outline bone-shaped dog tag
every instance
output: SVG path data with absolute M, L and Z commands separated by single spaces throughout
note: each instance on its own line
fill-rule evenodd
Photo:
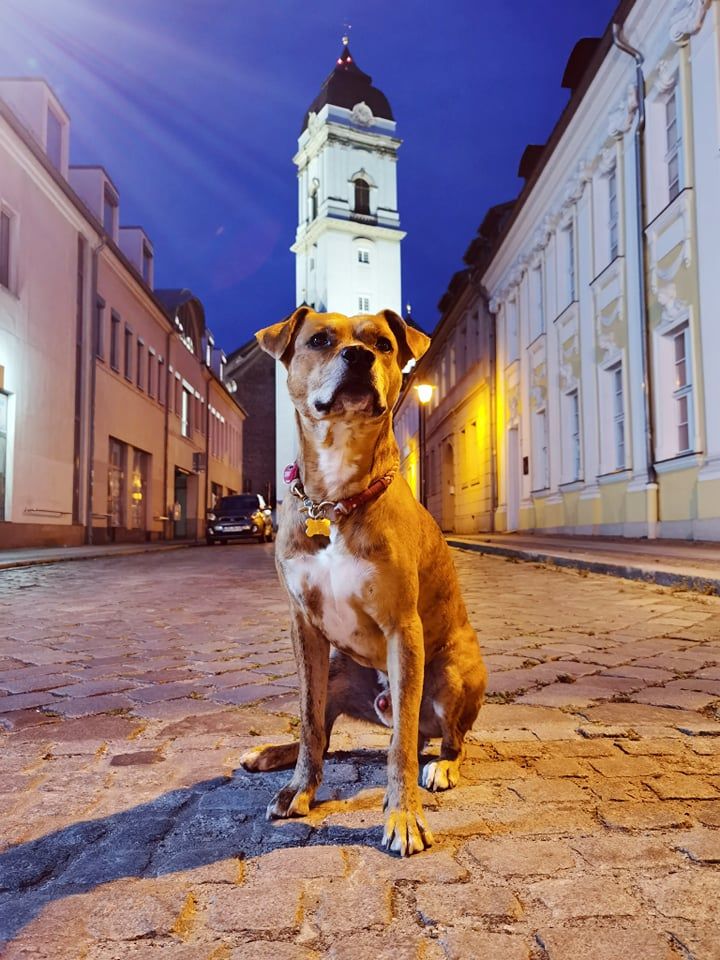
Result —
M 330 536 L 331 524 L 330 520 L 326 518 L 313 519 L 308 517 L 306 520 L 306 535 L 310 537 L 319 535 L 324 536 Z

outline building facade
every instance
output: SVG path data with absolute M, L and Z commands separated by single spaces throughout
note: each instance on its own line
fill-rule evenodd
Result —
M 104 168 L 70 166 L 70 121 L 60 102 L 43 79 L 0 80 L 0 547 L 203 536 L 205 511 L 214 491 L 233 492 L 243 488 L 240 457 L 243 413 L 222 382 L 222 352 L 216 349 L 199 301 L 188 291 L 154 290 L 154 249 L 141 227 L 121 227 L 119 193 Z
M 571 91 L 570 101 L 546 144 L 527 148 L 519 169 L 526 182 L 496 241 L 481 251 L 471 246 L 466 257 L 474 279 L 475 299 L 485 296 L 496 325 L 494 458 L 497 463 L 493 529 L 632 536 L 720 539 L 720 381 L 715 372 L 720 355 L 720 328 L 715 320 L 720 280 L 715 264 L 720 237 L 720 182 L 716 170 L 720 125 L 720 4 L 717 0 L 625 0 L 602 38 L 581 40 L 568 61 L 563 82 Z M 422 373 L 433 381 L 441 398 L 462 338 L 462 316 Z M 468 480 L 466 465 L 453 464 L 454 490 Z M 468 527 L 459 503 L 455 510 L 450 530 Z M 443 506 L 430 503 L 439 520 Z
M 401 142 L 396 135 L 396 124 L 388 99 L 357 66 L 344 37 L 343 51 L 306 114 L 293 161 L 297 168 L 298 190 L 298 226 L 292 251 L 296 259 L 296 305 L 307 303 L 318 311 L 339 312 L 350 316 L 386 308 L 401 312 L 401 241 L 405 235 L 400 228 L 397 191 L 397 153 Z M 278 363 L 276 380 L 277 468 L 277 489 L 282 492 L 282 470 L 295 456 L 295 418 L 287 396 L 284 368 Z

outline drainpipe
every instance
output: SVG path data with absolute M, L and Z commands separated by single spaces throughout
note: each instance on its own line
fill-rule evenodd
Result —
M 651 342 L 648 315 L 646 281 L 646 246 L 644 236 L 645 214 L 644 146 L 643 137 L 645 125 L 645 83 L 642 67 L 644 60 L 642 54 L 622 38 L 620 24 L 613 22 L 613 45 L 634 59 L 636 70 L 636 90 L 638 113 L 635 131 L 635 174 L 637 227 L 636 238 L 639 269 L 639 301 L 641 325 L 642 367 L 648 492 L 652 497 L 648 502 L 648 539 L 657 537 L 658 507 L 657 475 L 654 462 L 654 424 L 652 402 Z
M 211 377 L 208 371 L 206 383 L 205 433 L 205 508 L 201 517 L 201 523 L 205 526 L 209 505 L 209 492 L 210 488 L 209 469 L 210 443 L 209 439 L 210 417 L 209 411 L 210 401 L 210 391 Z
M 481 293 L 481 302 L 489 317 L 488 340 L 489 368 L 490 438 L 490 473 L 491 495 L 490 532 L 495 533 L 495 520 L 498 496 L 497 489 L 497 448 L 496 425 L 496 331 L 497 315 L 489 311 L 487 302 Z
M 90 399 L 87 476 L 86 491 L 86 544 L 93 544 L 93 525 L 94 465 L 95 433 L 96 383 L 98 336 L 97 312 L 98 290 L 98 268 L 99 256 L 105 246 L 104 238 L 92 252 L 91 299 L 91 338 Z

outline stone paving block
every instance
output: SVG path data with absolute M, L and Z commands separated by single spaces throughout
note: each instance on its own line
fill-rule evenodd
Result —
M 553 919 L 573 919 L 609 916 L 613 917 L 634 916 L 640 911 L 640 902 L 620 886 L 614 878 L 578 877 L 574 878 L 548 879 L 530 884 L 527 889 L 529 897 L 540 902 L 550 910 Z
M 400 857 L 390 857 L 382 850 L 358 847 L 347 847 L 352 863 L 369 874 L 395 881 L 411 881 L 416 883 L 431 881 L 443 883 L 449 883 L 466 880 L 469 875 L 468 868 L 459 863 L 451 851 L 435 845 L 426 856 Z
M 431 948 L 436 945 L 427 938 L 423 938 L 416 925 L 407 922 L 395 921 L 382 932 L 358 931 L 349 936 L 331 937 L 329 949 L 323 955 L 330 960 L 398 960 L 415 960 L 419 957 L 427 956 L 425 945 Z
M 642 756 L 628 756 L 624 754 L 619 754 L 613 757 L 589 759 L 590 766 L 604 777 L 621 777 L 626 778 L 656 776 L 662 772 L 662 766 L 655 760 Z
M 684 871 L 659 878 L 637 877 L 637 884 L 642 894 L 664 918 L 679 918 L 706 924 L 717 924 L 717 904 L 720 897 L 720 871 L 714 871 L 698 866 L 692 866 Z
M 714 864 L 720 863 L 720 835 L 717 831 L 705 830 L 699 828 L 694 831 L 685 835 L 676 837 L 674 841 L 675 848 L 696 863 Z
M 136 687 L 128 692 L 128 696 L 135 702 L 148 703 L 184 698 L 195 692 L 204 696 L 211 685 L 210 681 L 206 678 L 201 678 L 188 681 L 179 681 L 171 683 L 164 683 L 143 687 Z
M 0 728 L 11 732 L 23 730 L 28 727 L 35 727 L 42 724 L 54 723 L 55 719 L 45 714 L 38 710 L 28 709 L 15 711 L 7 713 L 0 713 Z
M 131 689 L 134 685 L 131 681 L 120 679 L 102 679 L 70 684 L 54 688 L 52 692 L 54 696 L 65 697 L 81 698 L 105 694 L 111 694 L 125 691 Z
M 511 921 L 519 919 L 522 915 L 522 905 L 509 887 L 492 885 L 480 880 L 472 880 L 463 884 L 426 884 L 418 889 L 416 897 L 416 908 L 423 924 L 430 926 L 455 924 L 459 922 L 483 918 Z
M 653 739 L 643 738 L 636 740 L 624 739 L 616 744 L 622 752 L 632 756 L 682 756 L 686 755 L 688 748 L 683 742 L 677 739 Z
M 711 785 L 700 778 L 681 774 L 665 774 L 659 777 L 643 780 L 646 784 L 661 800 L 672 799 L 717 799 L 720 803 L 720 792 Z
M 296 944 L 274 941 L 253 940 L 236 947 L 229 947 L 225 949 L 220 945 L 217 952 L 208 954 L 207 960 L 251 960 L 319 960 L 319 954 L 307 948 Z M 196 952 L 189 960 L 199 960 Z M 192 948 L 197 952 L 197 947 Z
M 133 701 L 123 694 L 110 694 L 95 697 L 75 698 L 55 701 L 45 708 L 56 714 L 72 718 L 88 717 L 99 713 L 122 710 L 132 711 L 134 705 Z
M 469 958 L 487 958 L 487 960 L 530 960 L 534 942 L 529 935 L 520 936 L 455 928 L 448 928 L 439 935 L 439 942 L 443 947 L 448 960 L 469 960 Z
M 662 706 L 667 706 L 685 710 L 699 710 L 718 700 L 718 695 L 698 692 L 694 690 L 663 687 L 654 688 L 650 687 L 631 696 L 634 702 Z
M 540 926 L 536 935 L 538 942 L 543 946 L 549 960 L 617 960 L 621 957 L 637 957 L 643 960 L 681 960 L 680 955 L 673 950 L 669 937 L 642 925 L 620 928 L 614 923 L 611 927 L 573 928 L 556 928 Z
M 598 810 L 598 815 L 602 823 L 611 829 L 634 830 L 653 830 L 667 828 L 686 828 L 692 826 L 692 814 L 688 807 L 678 803 L 657 801 L 653 802 L 628 801 L 626 802 L 609 802 L 601 804 Z M 693 812 L 697 809 L 693 805 Z
M 267 853 L 253 861 L 248 861 L 246 865 L 248 877 L 257 877 L 260 882 L 270 882 L 273 877 L 293 877 L 305 879 L 322 879 L 330 877 L 339 878 L 345 876 L 349 871 L 349 866 L 342 848 L 330 846 L 326 847 L 316 846 L 314 847 L 288 847 Z
M 220 691 L 214 691 L 210 694 L 214 702 L 220 704 L 231 704 L 236 705 L 250 703 L 277 696 L 281 693 L 290 693 L 289 688 L 278 683 L 271 684 L 252 684 Z
M 0 714 L 11 713 L 23 710 L 44 706 L 53 701 L 53 697 L 51 691 L 41 692 L 43 691 L 13 695 L 13 693 L 0 698 Z
M 474 761 L 465 765 L 472 768 L 473 776 L 485 780 L 515 780 L 529 775 L 529 771 L 515 762 L 507 760 L 501 760 L 497 761 Z
M 539 759 L 535 765 L 535 771 L 540 777 L 547 778 L 570 777 L 586 777 L 590 771 L 587 765 L 571 757 L 562 758 L 556 757 L 557 758 Z
M 295 877 L 285 878 L 276 876 L 270 881 L 232 886 L 225 884 L 207 884 L 197 889 L 198 909 L 205 924 L 215 932 L 262 931 L 276 935 L 297 931 L 301 921 L 301 906 L 302 882 Z
M 462 848 L 480 867 L 485 877 L 489 875 L 508 876 L 546 876 L 574 868 L 576 864 L 576 859 L 570 844 L 562 839 L 545 840 L 541 839 L 526 839 L 488 837 L 472 840 Z
M 331 880 L 316 880 L 305 885 L 304 907 L 308 917 L 322 935 L 334 937 L 339 933 L 350 933 L 378 925 L 387 925 L 392 918 L 392 885 L 386 880 L 377 878 L 361 868 L 346 877 L 343 885 Z
M 580 856 L 593 871 L 615 871 L 619 869 L 641 870 L 647 872 L 656 868 L 667 867 L 676 868 L 682 860 L 675 848 L 678 842 L 675 834 L 658 833 L 647 836 L 640 834 L 632 835 L 606 831 L 588 836 L 577 837 L 568 841 L 568 846 Z
M 72 681 L 72 677 L 69 673 L 47 672 L 39 674 L 34 672 L 31 677 L 7 677 L 0 673 L 0 690 L 13 694 L 21 694 L 47 690 L 60 687 Z
M 509 788 L 519 795 L 525 801 L 536 803 L 556 803 L 560 802 L 581 803 L 586 799 L 587 794 L 577 783 L 561 778 L 542 778 L 538 777 L 521 781 L 513 781 L 508 784 Z

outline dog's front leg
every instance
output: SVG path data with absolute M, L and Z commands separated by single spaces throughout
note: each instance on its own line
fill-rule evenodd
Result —
M 403 856 L 421 851 L 434 842 L 424 817 L 418 791 L 418 760 L 417 753 L 419 726 L 419 716 L 424 674 L 424 650 L 422 626 L 419 616 L 415 614 L 389 633 L 388 640 L 388 671 L 394 714 L 393 733 L 388 758 L 388 786 L 385 800 L 386 818 L 382 844 Z
M 322 779 L 322 768 L 326 737 L 325 728 L 325 707 L 328 687 L 329 647 L 327 640 L 312 626 L 300 612 L 293 611 L 291 629 L 292 639 L 299 677 L 301 725 L 298 757 L 293 776 L 289 783 L 278 792 L 267 808 L 267 819 L 307 815 L 317 789 Z

